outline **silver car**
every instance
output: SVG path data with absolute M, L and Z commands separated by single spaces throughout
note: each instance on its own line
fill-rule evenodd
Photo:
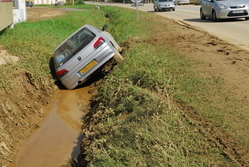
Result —
M 213 21 L 218 21 L 219 19 L 238 18 L 245 18 L 247 21 L 249 18 L 249 14 L 248 16 L 249 10 L 249 1 L 247 0 L 202 0 L 200 11 L 200 17 L 201 19 L 212 18 Z
M 67 89 L 73 89 L 77 86 L 83 83 L 98 69 L 103 65 L 113 58 L 118 62 L 122 61 L 123 58 L 120 53 L 122 49 L 108 32 L 104 31 L 107 27 L 106 25 L 101 29 L 91 25 L 84 25 L 69 37 L 56 48 L 54 52 L 53 60 L 56 73 L 57 77 L 61 82 Z
M 180 4 L 185 5 L 183 4 L 188 5 L 190 2 L 190 0 L 174 0 L 176 6 L 177 5 L 182 5 Z
M 159 11 L 168 10 L 168 11 L 170 10 L 175 11 L 175 5 L 173 0 L 156 0 L 154 3 L 154 11 Z

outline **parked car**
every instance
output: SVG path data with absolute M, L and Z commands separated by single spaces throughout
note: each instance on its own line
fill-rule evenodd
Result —
M 26 7 L 33 7 L 33 2 L 30 1 L 26 1 Z
M 190 0 L 174 0 L 175 5 L 179 5 L 184 4 L 188 5 L 190 2 Z
M 203 19 L 210 18 L 214 21 L 218 21 L 219 19 L 238 18 L 245 18 L 247 21 L 249 18 L 249 14 L 248 16 L 249 10 L 249 1 L 241 0 L 202 0 L 200 11 L 200 18 Z
M 154 11 L 159 11 L 168 10 L 168 11 L 170 10 L 175 11 L 175 5 L 173 0 L 156 0 L 154 3 L 154 7 L 153 5 Z
M 113 58 L 119 63 L 124 59 L 120 54 L 122 50 L 110 33 L 109 33 L 104 30 L 108 27 L 106 25 L 101 29 L 98 28 L 92 25 L 88 25 L 86 24 L 80 28 L 63 42 L 55 49 L 53 59 L 56 74 L 58 78 L 64 86 L 68 89 L 73 89 L 77 86 L 83 83 L 97 70 L 102 66 Z

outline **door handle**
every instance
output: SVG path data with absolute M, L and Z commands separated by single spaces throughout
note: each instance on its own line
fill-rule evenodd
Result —
M 80 62 L 81 60 L 81 58 L 80 56 L 77 58 Z

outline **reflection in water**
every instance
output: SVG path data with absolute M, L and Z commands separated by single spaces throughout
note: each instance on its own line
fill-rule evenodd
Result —
M 81 119 L 87 111 L 87 106 L 89 102 L 90 95 L 88 93 L 90 87 L 85 87 L 80 89 L 74 90 L 59 90 L 58 95 L 59 99 L 55 101 L 50 113 L 41 125 L 39 129 L 25 142 L 20 151 L 15 161 L 14 167 L 57 167 L 66 164 L 70 158 L 75 158 L 80 152 L 80 142 L 82 138 L 81 131 Z

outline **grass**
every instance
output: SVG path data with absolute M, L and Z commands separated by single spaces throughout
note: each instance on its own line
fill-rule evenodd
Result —
M 20 62 L 16 64 L 9 64 L 1 66 L 0 77 L 1 75 L 0 86 L 6 91 L 15 85 L 10 78 L 16 70 L 24 69 L 32 75 L 33 83 L 38 85 L 48 80 L 53 85 L 49 64 L 54 48 L 58 45 L 68 36 L 84 24 L 91 24 L 101 28 L 105 23 L 109 25 L 108 30 L 121 46 L 127 47 L 122 54 L 125 58 L 122 64 L 116 67 L 113 73 L 107 76 L 96 97 L 96 104 L 93 108 L 91 120 L 83 130 L 86 142 L 88 139 L 91 143 L 85 149 L 86 158 L 89 162 L 89 166 L 107 166 L 111 167 L 132 166 L 208 166 L 216 165 L 235 166 L 223 153 L 221 148 L 211 141 L 206 134 L 201 133 L 199 128 L 186 118 L 180 110 L 175 106 L 174 101 L 179 100 L 191 106 L 196 110 L 201 111 L 203 116 L 221 125 L 225 123 L 225 128 L 230 127 L 232 132 L 234 128 L 228 124 L 217 106 L 211 106 L 209 97 L 214 92 L 222 89 L 223 82 L 221 78 L 203 78 L 192 67 L 200 62 L 191 62 L 184 60 L 177 51 L 159 42 L 151 41 L 155 32 L 153 28 L 159 24 L 152 19 L 159 17 L 148 13 L 139 13 L 140 20 L 136 21 L 134 10 L 123 9 L 106 6 L 96 11 L 93 5 L 81 5 L 79 6 L 65 6 L 70 7 L 89 9 L 85 11 L 75 11 L 56 18 L 34 22 L 27 22 L 16 25 L 14 29 L 8 29 L 1 33 L 0 44 L 4 45 L 10 54 L 20 57 Z M 229 103 L 233 100 L 228 99 Z M 147 31 L 143 30 L 145 26 Z M 150 18 L 149 22 L 146 18 Z
M 94 114 L 93 123 L 100 122 L 97 126 L 91 124 L 92 134 L 88 138 L 95 139 L 93 143 L 87 151 L 89 158 L 91 159 L 90 166 L 175 166 L 210 166 L 220 164 L 227 166 L 232 166 L 232 163 L 222 155 L 222 150 L 214 143 L 204 134 L 199 133 L 199 127 L 197 127 L 187 120 L 178 109 L 174 107 L 173 99 L 180 99 L 188 103 L 196 102 L 198 98 L 195 96 L 198 89 L 204 91 L 206 82 L 204 78 L 199 78 L 186 60 L 181 59 L 178 53 L 169 48 L 158 51 L 154 45 L 143 42 L 139 42 L 131 48 L 129 52 L 125 54 L 126 60 L 105 81 L 98 96 L 101 102 Z M 91 133 L 86 130 L 85 134 Z M 98 115 L 106 115 L 106 117 L 100 116 Z M 192 96 L 190 100 L 188 96 Z M 141 38 L 147 38 L 146 36 Z

